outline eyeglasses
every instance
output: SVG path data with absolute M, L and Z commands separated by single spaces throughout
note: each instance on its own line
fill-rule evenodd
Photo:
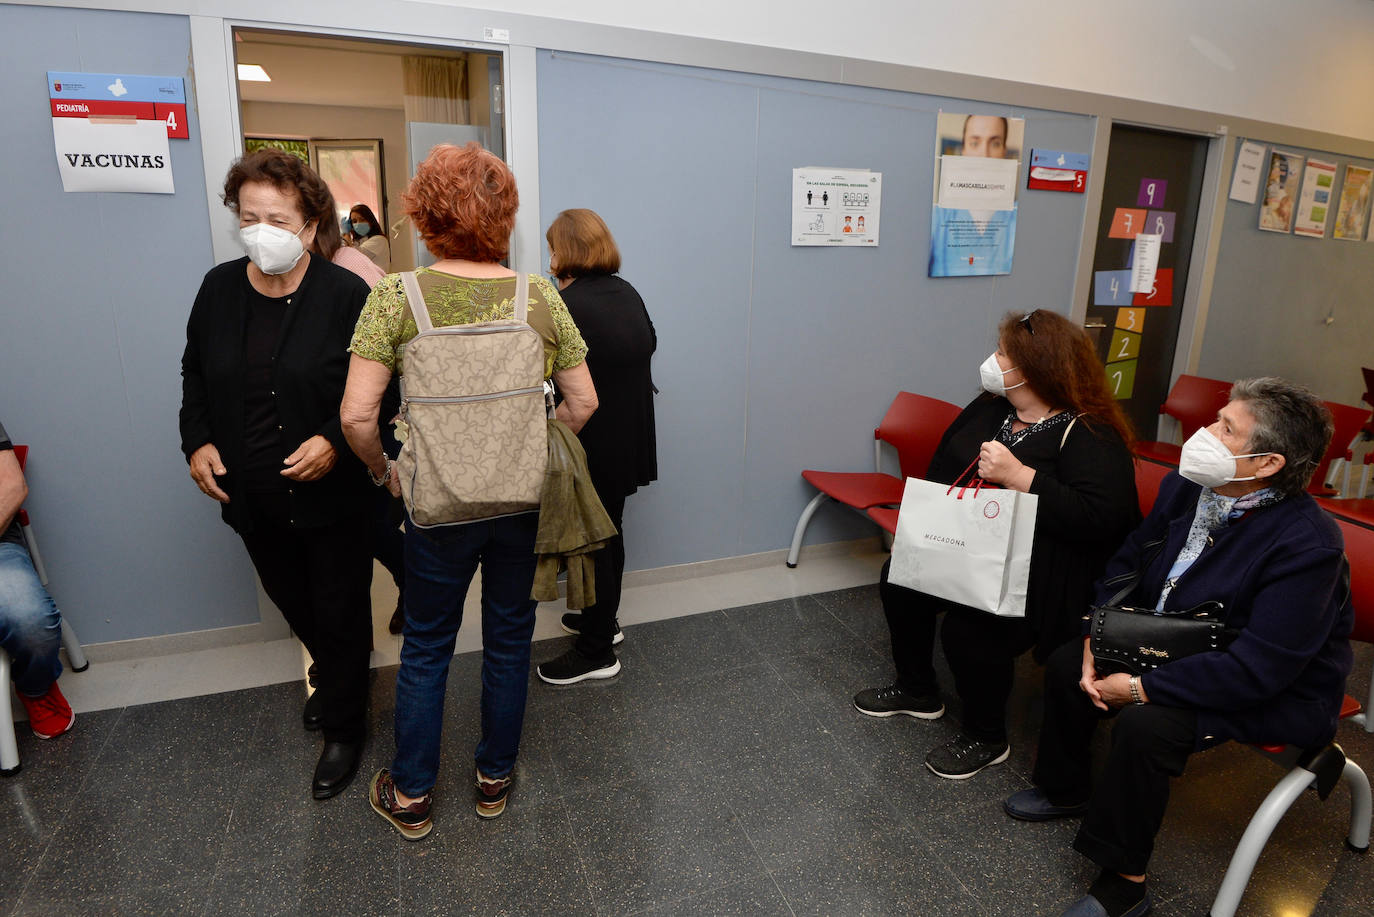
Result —
M 1031 322 L 1032 317 L 1037 310 L 1033 310 L 1028 312 L 1019 320 L 1019 324 L 1025 327 L 1029 334 L 1034 335 L 1034 329 Z

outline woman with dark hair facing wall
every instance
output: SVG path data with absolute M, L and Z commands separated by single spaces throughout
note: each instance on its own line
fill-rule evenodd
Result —
M 626 498 L 657 477 L 654 406 L 650 361 L 657 344 L 655 329 L 640 295 L 619 275 L 621 256 L 608 227 L 598 214 L 585 208 L 560 212 L 545 234 L 550 247 L 550 271 L 570 312 L 588 346 L 587 364 L 600 401 L 597 411 L 578 434 L 597 493 L 618 533 L 594 558 L 597 603 L 562 617 L 562 627 L 578 639 L 566 653 L 537 667 L 538 676 L 547 683 L 567 685 L 590 679 L 611 678 L 622 668 L 612 646 L 624 640 L 617 618 L 625 559 L 622 518 Z
M 235 161 L 225 181 L 223 201 L 239 219 L 239 237 L 248 256 L 216 266 L 207 273 L 192 307 L 182 362 L 183 396 L 180 417 L 182 447 L 199 490 L 221 504 L 222 518 L 241 536 L 264 587 L 318 666 L 318 690 L 306 701 L 304 728 L 323 731 L 325 743 L 313 777 L 312 795 L 319 800 L 338 794 L 354 776 L 365 738 L 370 644 L 371 492 L 363 466 L 346 446 L 338 413 L 348 366 L 347 346 L 369 288 L 358 276 L 310 252 L 320 227 L 335 219 L 330 192 L 319 176 L 296 157 L 266 148 Z

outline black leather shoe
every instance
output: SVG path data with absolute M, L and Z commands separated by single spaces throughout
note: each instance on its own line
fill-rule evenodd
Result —
M 303 709 L 302 718 L 304 728 L 308 731 L 317 731 L 322 728 L 323 718 L 323 702 L 321 694 L 317 689 L 307 700 Z
M 327 742 L 326 741 L 315 770 L 312 785 L 312 796 L 318 800 L 328 799 L 336 795 L 346 788 L 353 778 L 359 766 L 363 743 Z

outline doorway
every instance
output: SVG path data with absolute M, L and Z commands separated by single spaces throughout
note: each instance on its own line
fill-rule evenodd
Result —
M 402 212 L 400 197 L 417 165 L 435 144 L 477 142 L 504 159 L 503 56 L 500 52 L 235 27 L 233 31 L 241 134 L 245 152 L 265 146 L 279 147 L 309 162 L 332 189 L 338 219 L 349 243 L 357 245 L 387 271 L 408 271 L 431 260 Z M 359 217 L 361 204 L 376 217 L 377 232 Z
M 1114 123 L 1111 130 L 1093 267 L 1093 287 L 1085 323 L 1096 335 L 1099 354 L 1106 365 L 1108 382 L 1141 439 L 1155 439 L 1159 421 L 1158 409 L 1165 399 L 1173 376 L 1173 365 L 1202 196 L 1209 138 Z M 1149 288 L 1133 293 L 1131 279 L 1138 234 L 1162 235 L 1155 278 Z

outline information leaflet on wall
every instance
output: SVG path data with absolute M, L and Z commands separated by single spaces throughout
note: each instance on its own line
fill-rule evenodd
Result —
M 1229 196 L 1230 199 L 1254 204 L 1260 185 L 1261 171 L 1266 145 L 1254 141 L 1246 140 L 1242 144 L 1237 160 Z
M 111 118 L 53 118 L 53 132 L 59 170 L 65 192 L 119 192 L 174 193 L 173 177 L 165 127 L 160 121 Z
M 821 167 L 806 167 L 793 169 L 793 183 L 791 241 L 792 246 L 877 246 L 879 242 L 881 186 L 882 173 L 865 170 L 850 170 Z
M 934 278 L 1009 274 L 1012 270 L 1017 216 L 1016 194 L 1025 120 L 994 115 L 972 114 L 940 111 L 936 120 L 935 168 L 928 275 Z
M 1334 239 L 1362 240 L 1365 236 L 1371 193 L 1371 178 L 1374 174 L 1374 170 L 1347 163 L 1333 234 Z
M 1325 226 L 1332 201 L 1337 167 L 1336 163 L 1313 159 L 1308 159 L 1293 229 L 1294 234 L 1314 238 L 1325 237 Z

